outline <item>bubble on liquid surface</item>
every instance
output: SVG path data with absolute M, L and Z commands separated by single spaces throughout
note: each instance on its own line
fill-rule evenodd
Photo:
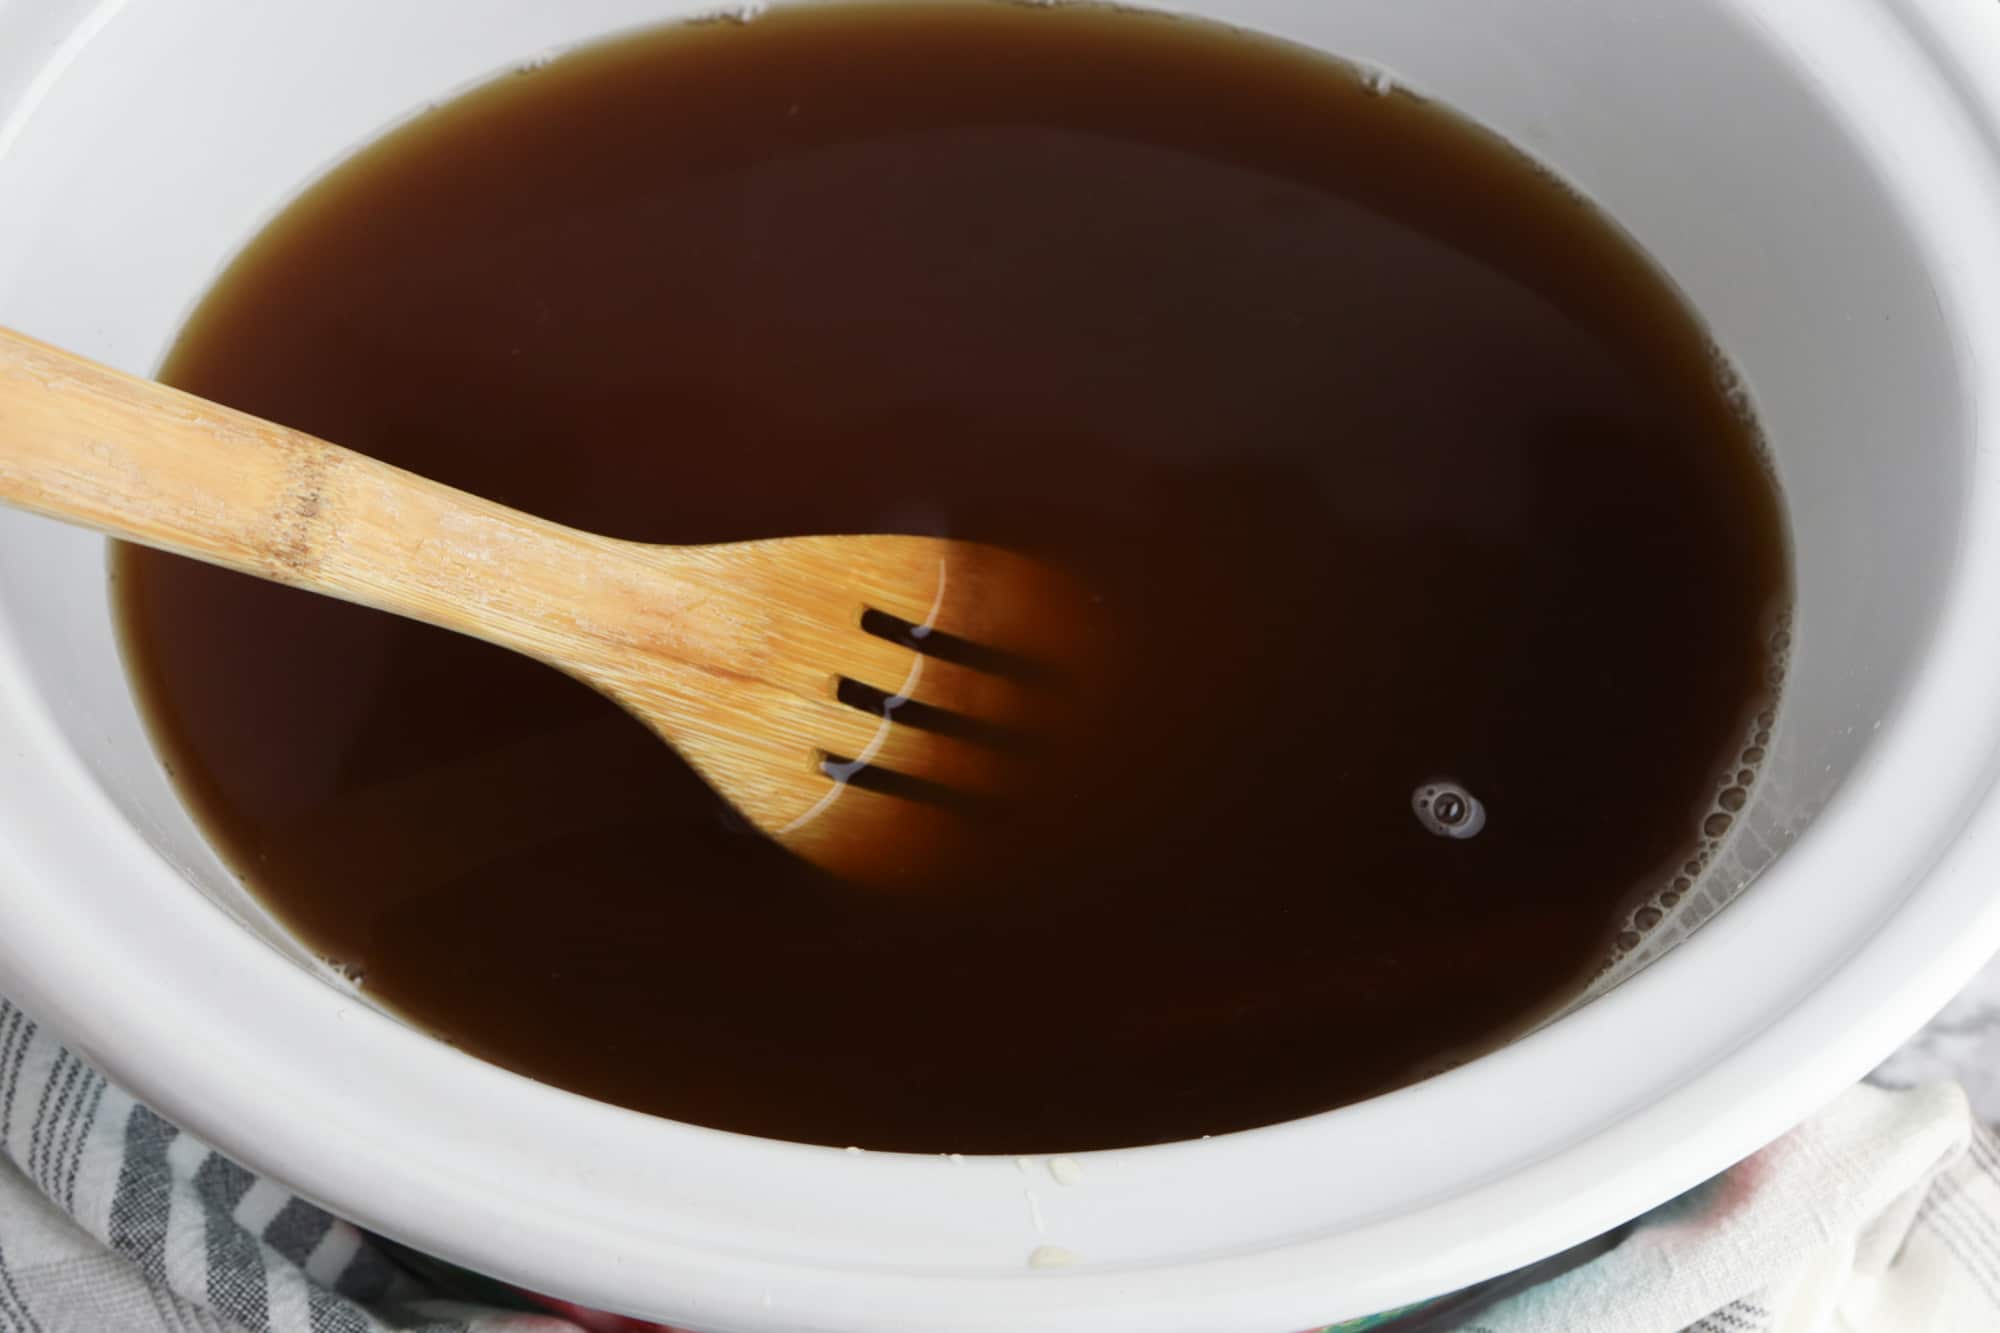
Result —
M 1426 830 L 1438 836 L 1459 840 L 1475 837 L 1486 824 L 1486 808 L 1470 791 L 1453 781 L 1440 779 L 1423 784 L 1412 794 L 1412 811 Z

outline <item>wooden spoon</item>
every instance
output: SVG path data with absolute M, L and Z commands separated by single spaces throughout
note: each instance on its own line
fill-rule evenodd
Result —
M 1068 579 L 1038 562 L 985 544 L 912 536 L 809 536 L 700 547 L 653 546 L 588 534 L 509 509 L 303 434 L 0 330 L 0 501 L 126 539 L 471 635 L 553 665 L 608 695 L 676 748 L 752 824 L 800 855 L 846 877 L 900 886 L 937 874 L 967 802 L 1002 799 L 1034 780 L 1018 742 L 1075 720 L 1077 669 L 1092 632 L 1090 603 Z

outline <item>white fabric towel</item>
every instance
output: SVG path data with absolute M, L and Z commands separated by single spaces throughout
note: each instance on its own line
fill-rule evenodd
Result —
M 1963 1092 L 1953 1084 L 1939 1084 L 1899 1092 L 1857 1086 L 1808 1122 L 1732 1169 L 1593 1246 L 1457 1297 L 1443 1306 L 1386 1327 L 1397 1333 L 1903 1333 L 2000 1333 L 2000 1155 L 1991 1131 L 1975 1125 Z

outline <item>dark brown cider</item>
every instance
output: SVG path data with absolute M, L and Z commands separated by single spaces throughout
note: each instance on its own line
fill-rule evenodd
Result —
M 995 846 L 987 877 L 891 897 L 832 882 L 747 832 L 664 745 L 589 690 L 530 661 L 436 630 L 142 550 L 117 565 L 132 661 L 166 756 L 225 854 L 298 934 L 409 1020 L 501 1065 L 597 1098 L 743 1133 L 878 1149 L 1026 1152 L 1143 1144 L 1278 1122 L 1368 1096 L 1494 1047 L 1575 995 L 1702 843 L 1718 780 L 1776 690 L 1771 634 L 1789 593 L 1780 498 L 1700 327 L 1629 239 L 1509 148 L 1449 113 L 1302 51 L 1199 24 L 1089 8 L 877 4 L 805 8 L 630 37 L 497 82 L 417 119 L 330 174 L 253 243 L 195 315 L 164 371 L 171 382 L 561 522 L 628 538 L 681 544 L 821 532 L 916 531 L 1018 545 L 1064 563 L 1137 627 L 1131 685 L 1090 743 L 1111 767 L 1109 790 L 1046 775 L 1070 836 L 1060 859 Z M 1430 780 L 1454 781 L 1485 808 L 1476 837 L 1439 837 L 1411 805 Z

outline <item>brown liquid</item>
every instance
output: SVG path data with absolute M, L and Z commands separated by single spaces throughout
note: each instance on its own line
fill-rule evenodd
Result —
M 119 566 L 132 658 L 165 752 L 222 849 L 297 932 L 408 1019 L 500 1064 L 601 1099 L 746 1133 L 883 1149 L 1024 1152 L 1166 1141 L 1294 1118 L 1386 1089 L 1498 1044 L 1573 995 L 1700 843 L 1718 777 L 1775 688 L 1769 631 L 1789 592 L 1780 502 L 1701 331 L 1643 257 L 1596 213 L 1489 136 L 1408 95 L 1380 96 L 1330 61 L 1198 24 L 1102 11 L 971 5 L 800 8 L 635 37 L 502 80 L 402 128 L 329 176 L 255 242 L 198 312 L 166 368 L 172 382 L 559 521 L 629 538 L 684 544 L 795 533 L 910 530 L 1022 545 L 1064 561 L 1139 624 L 1141 677 L 1094 743 L 1115 769 L 1115 796 L 1088 796 L 1050 775 L 1075 845 L 1057 865 L 995 855 L 989 881 L 893 899 L 832 883 L 742 830 L 669 750 L 588 690 L 526 660 L 447 634 L 157 554 L 127 550 Z M 1412 792 L 1437 776 L 1463 783 L 1488 815 L 1476 838 L 1436 837 L 1412 814 Z

